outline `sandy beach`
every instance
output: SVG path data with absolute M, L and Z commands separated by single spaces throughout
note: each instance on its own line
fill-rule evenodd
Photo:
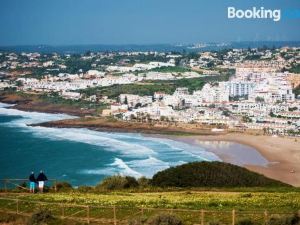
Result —
M 205 142 L 230 142 L 237 143 L 252 147 L 260 153 L 262 157 L 257 156 L 257 154 L 249 154 L 244 150 L 240 152 L 236 152 L 236 147 L 233 149 L 227 146 L 226 148 L 212 148 L 210 143 L 209 151 L 213 152 L 220 157 L 223 161 L 232 163 L 238 161 L 243 162 L 239 164 L 253 171 L 263 174 L 267 176 L 290 184 L 296 186 L 300 187 L 300 138 L 263 136 L 239 133 L 227 133 L 220 134 L 212 133 L 210 129 L 206 129 L 190 125 L 190 126 L 178 124 L 174 125 L 170 125 L 156 124 L 154 125 L 142 123 L 132 123 L 116 121 L 111 121 L 101 118 L 83 118 L 55 121 L 39 125 L 51 127 L 87 128 L 100 131 L 130 132 L 134 132 L 157 135 L 162 134 L 174 134 L 172 135 L 167 135 L 169 139 L 174 139 L 204 146 Z M 17 103 L 16 108 L 27 111 L 35 111 L 34 107 L 26 102 L 23 98 L 19 99 L 13 97 L 9 103 Z M 58 112 L 72 114 L 69 108 L 65 111 L 55 111 L 60 107 L 47 106 L 47 110 L 38 106 L 39 111 L 51 113 Z M 182 134 L 188 134 L 194 136 L 180 135 Z M 249 152 L 253 152 L 253 149 L 249 149 Z M 221 143 L 220 146 L 224 146 L 224 143 Z M 245 161 L 252 163 L 243 163 Z M 264 162 L 265 158 L 267 163 Z
M 226 134 L 211 136 L 199 136 L 181 137 L 175 138 L 180 140 L 195 144 L 199 144 L 203 146 L 203 142 L 207 141 L 228 142 L 234 142 L 249 146 L 256 149 L 263 157 L 270 162 L 266 165 L 243 165 L 251 170 L 265 175 L 266 176 L 288 183 L 295 186 L 300 186 L 300 138 L 282 137 L 263 136 L 259 136 L 237 133 L 230 133 Z M 209 149 L 220 157 L 223 161 L 227 162 L 231 162 L 231 160 L 228 156 L 231 154 L 225 154 L 221 152 L 217 152 L 213 149 Z

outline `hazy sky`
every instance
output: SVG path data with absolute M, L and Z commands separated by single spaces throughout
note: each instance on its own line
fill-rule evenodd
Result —
M 235 0 L 231 1 L 225 0 L 0 0 L 0 45 L 25 45 L 48 44 L 52 45 L 75 44 L 144 44 L 212 42 L 274 40 L 293 40 L 300 41 L 300 19 L 282 19 L 279 23 L 271 20 L 236 19 L 232 20 L 227 19 L 227 6 L 246 9 L 254 6 L 275 9 L 300 9 L 300 0 Z

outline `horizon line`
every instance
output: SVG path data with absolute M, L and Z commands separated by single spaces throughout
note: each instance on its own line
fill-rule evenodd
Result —
M 108 44 L 98 43 L 94 43 L 86 44 L 88 43 L 80 44 L 21 44 L 5 45 L 1 45 L 0 43 L 0 47 L 6 47 L 4 48 L 11 47 L 15 47 L 44 46 L 54 47 L 71 46 L 94 46 L 98 45 L 107 46 L 124 46 L 128 45 L 135 46 L 142 46 L 161 45 L 165 45 L 178 46 L 180 45 L 185 46 L 199 44 L 217 44 L 224 43 L 228 44 L 235 43 L 253 43 L 266 42 L 272 43 L 272 42 L 276 43 L 281 42 L 300 42 L 300 40 L 260 40 L 256 41 L 250 40 L 247 40 L 243 41 L 224 41 L 216 42 L 218 41 L 212 42 L 208 42 L 202 41 L 190 43 L 137 43 L 130 43 L 118 44 L 116 43 L 112 44 L 106 43 Z

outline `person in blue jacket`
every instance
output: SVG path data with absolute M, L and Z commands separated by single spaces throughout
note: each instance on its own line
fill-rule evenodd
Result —
M 31 172 L 30 176 L 29 177 L 29 187 L 30 193 L 35 193 L 35 189 L 36 181 L 34 174 L 34 172 Z

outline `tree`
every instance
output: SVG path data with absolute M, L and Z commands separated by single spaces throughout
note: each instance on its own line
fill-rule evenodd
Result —
M 16 82 L 16 86 L 19 87 L 23 86 L 23 82 L 19 80 L 17 81 Z
M 252 122 L 252 119 L 251 118 L 247 116 L 243 116 L 242 119 L 242 121 L 248 123 L 248 122 Z
M 258 97 L 255 98 L 255 101 L 258 102 L 265 102 L 264 98 L 258 96 Z

